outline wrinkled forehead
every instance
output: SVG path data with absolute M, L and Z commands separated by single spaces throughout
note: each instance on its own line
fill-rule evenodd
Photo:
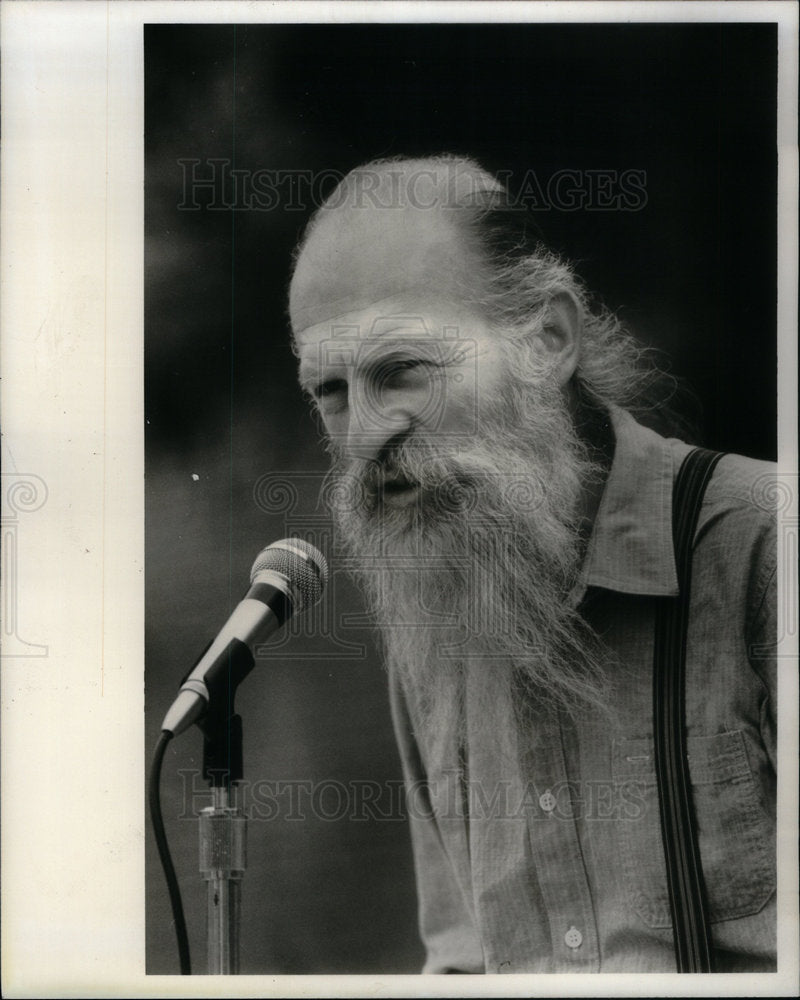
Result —
M 321 214 L 297 262 L 290 290 L 289 309 L 293 331 L 298 338 L 309 328 L 398 296 L 414 294 L 424 297 L 432 292 L 455 301 L 462 300 L 478 279 L 477 256 L 455 224 L 451 209 L 409 205 L 383 205 L 351 202 Z

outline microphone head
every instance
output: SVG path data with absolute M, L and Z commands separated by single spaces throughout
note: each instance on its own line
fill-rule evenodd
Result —
M 286 578 L 292 591 L 294 612 L 297 613 L 315 604 L 320 600 L 328 579 L 328 568 L 326 559 L 317 548 L 303 539 L 291 537 L 273 543 L 262 550 L 255 559 L 251 572 L 251 584 L 255 582 L 257 575 L 265 571 L 275 572 Z

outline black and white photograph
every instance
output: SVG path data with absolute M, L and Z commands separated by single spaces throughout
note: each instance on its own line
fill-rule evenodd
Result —
M 192 954 L 202 963 L 207 944 L 247 973 L 564 973 L 776 970 L 775 768 L 776 148 L 776 26 L 768 24 L 475 24 L 351 25 L 159 25 L 145 28 L 146 692 L 149 746 L 162 726 L 181 738 L 169 747 L 163 794 L 189 916 L 240 905 L 238 930 L 188 919 Z M 694 445 L 710 465 L 684 475 L 707 484 L 682 581 L 672 532 L 681 526 L 675 482 Z M 147 968 L 175 970 L 167 896 L 150 862 Z M 196 858 L 199 823 L 229 824 L 241 858 L 225 876 L 200 878 Z M 179 676 L 227 619 L 229 624 L 194 668 L 172 715 L 164 719 Z M 679 664 L 661 663 L 667 686 L 654 715 L 654 661 L 675 649 Z M 688 815 L 665 816 L 663 798 L 688 794 Z M 249 646 L 256 669 L 233 664 L 232 638 Z M 229 792 L 246 819 L 225 820 Z
M 63 609 L 96 599 L 85 619 L 102 639 L 102 657 L 69 648 L 71 690 L 93 669 L 84 766 L 53 761 L 47 782 L 96 785 L 124 758 L 129 837 L 77 832 L 105 819 L 74 800 L 63 823 L 71 857 L 86 854 L 86 879 L 132 900 L 139 979 L 172 993 L 199 975 L 212 996 L 227 975 L 265 995 L 295 995 L 307 978 L 321 996 L 367 995 L 378 982 L 393 995 L 603 995 L 625 976 L 617 995 L 703 995 L 791 995 L 797 975 L 796 748 L 797 458 L 794 434 L 796 325 L 796 230 L 785 223 L 796 200 L 796 125 L 783 126 L 788 58 L 797 82 L 796 41 L 786 50 L 787 4 L 662 4 L 429 4 L 308 4 L 177 4 L 121 4 L 106 11 L 107 91 L 96 93 L 98 128 L 116 136 L 114 52 L 129 52 L 135 188 L 114 185 L 126 143 L 108 138 L 93 175 L 116 205 L 129 189 L 138 270 L 125 287 L 118 262 L 127 229 L 107 214 L 97 237 L 105 270 L 101 330 L 82 383 L 80 350 L 64 353 L 81 309 L 37 314 L 4 351 L 10 373 L 24 371 L 23 344 L 49 349 L 78 413 L 95 385 L 103 429 L 81 440 L 87 463 L 68 470 L 105 484 L 80 514 L 100 526 L 99 550 L 86 532 L 65 535 L 96 564 L 92 588 L 61 571 L 50 582 Z M 48 431 L 62 464 L 41 462 L 13 419 L 18 459 L 4 457 L 5 592 L 4 702 L 43 683 L 61 648 L 22 598 L 37 507 L 64 514 L 77 492 L 58 486 L 73 439 Z M 105 759 L 103 692 L 139 713 Z M 128 839 L 136 876 L 94 877 L 92 862 Z M 23 857 L 18 808 L 3 868 Z M 123 310 L 139 335 L 116 341 L 113 317 Z M 30 921 L 37 908 L 15 884 L 10 896 Z M 46 702 L 59 733 L 83 730 Z M 80 896 L 81 872 L 72 864 L 64 894 Z M 5 752 L 4 799 L 18 786 Z M 108 923 L 102 951 L 112 967 L 115 936 Z M 115 588 L 126 576 L 137 597 L 125 604 Z M 8 995 L 30 995 L 19 978 Z

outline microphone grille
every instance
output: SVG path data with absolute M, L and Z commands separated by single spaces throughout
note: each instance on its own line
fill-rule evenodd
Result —
M 300 606 L 294 609 L 296 613 L 316 603 L 320 600 L 328 579 L 328 568 L 326 559 L 317 548 L 303 539 L 291 537 L 273 543 L 261 551 L 255 559 L 251 572 L 251 584 L 257 574 L 265 570 L 277 572 L 287 578 L 300 600 Z

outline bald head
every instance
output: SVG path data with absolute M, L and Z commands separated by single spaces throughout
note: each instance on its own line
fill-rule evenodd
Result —
M 314 217 L 300 250 L 290 288 L 289 309 L 294 335 L 300 337 L 305 329 L 412 291 L 431 292 L 458 302 L 476 287 L 480 266 L 476 245 L 470 237 L 469 219 L 488 198 L 504 197 L 504 190 L 497 180 L 469 160 L 445 157 L 369 164 L 348 174 Z
M 289 313 L 298 354 L 304 342 L 333 333 L 331 325 L 370 327 L 377 316 L 423 314 L 423 304 L 434 301 L 449 330 L 468 310 L 485 321 L 491 334 L 529 340 L 542 332 L 551 336 L 539 341 L 549 351 L 563 352 L 572 337 L 580 337 L 579 359 L 573 355 L 564 371 L 572 371 L 584 397 L 603 409 L 615 404 L 629 409 L 644 423 L 653 424 L 656 412 L 665 415 L 658 428 L 667 433 L 680 432 L 684 426 L 666 403 L 674 395 L 674 381 L 660 373 L 611 311 L 592 308 L 591 298 L 569 264 L 545 246 L 536 220 L 495 177 L 468 158 L 447 155 L 428 158 L 371 162 L 347 174 L 310 221 L 297 253 L 290 289 Z

